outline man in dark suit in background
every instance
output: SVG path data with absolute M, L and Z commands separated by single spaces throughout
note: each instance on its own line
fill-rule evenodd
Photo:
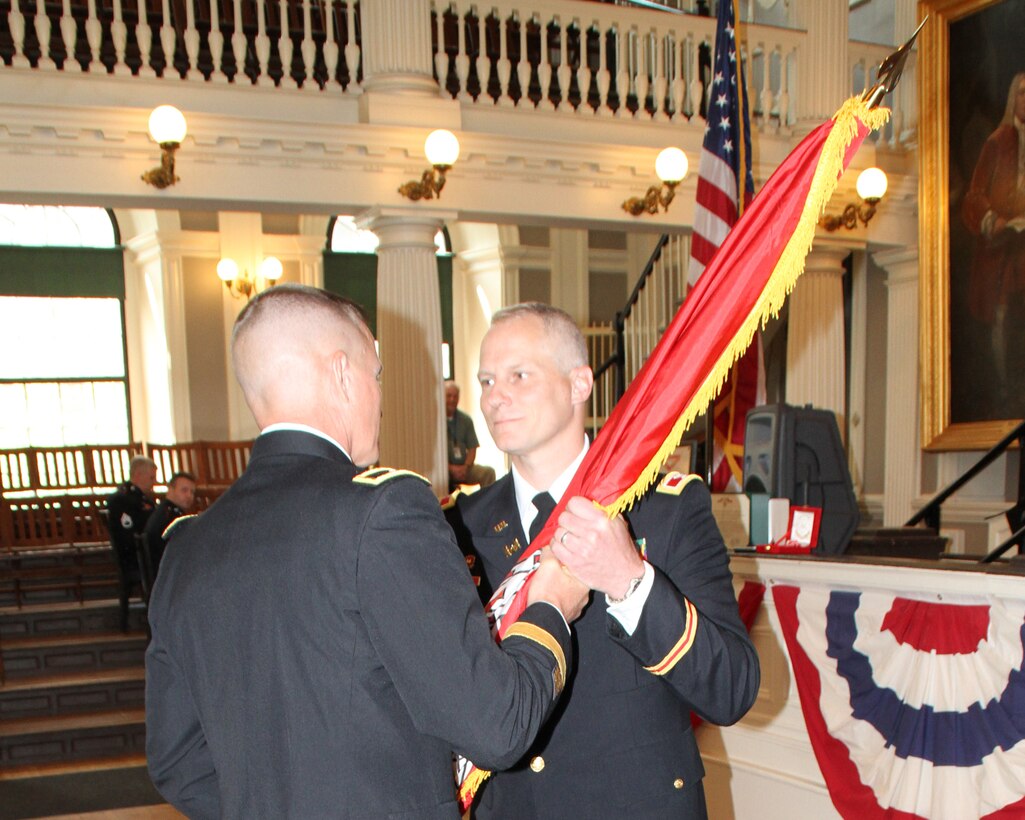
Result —
M 575 627 L 574 641 L 577 669 L 553 717 L 529 752 L 512 770 L 496 774 L 483 788 L 474 818 L 701 818 L 707 816 L 701 780 L 704 772 L 690 722 L 690 711 L 721 725 L 737 721 L 755 701 L 759 682 L 759 661 L 738 613 L 726 551 L 711 513 L 709 494 L 701 483 L 676 473 L 666 476 L 623 517 L 610 519 L 587 498 L 571 498 L 555 532 L 551 550 L 575 576 L 599 592 Z M 567 313 L 543 304 L 525 304 L 498 311 L 482 344 L 480 359 L 481 406 L 496 445 L 510 456 L 512 472 L 489 488 L 460 498 L 448 514 L 463 548 L 475 554 L 484 575 L 481 586 L 485 601 L 520 556 L 529 531 L 536 531 L 567 488 L 588 448 L 584 425 L 593 379 L 582 334 Z
M 154 486 L 156 482 L 157 467 L 154 461 L 148 457 L 139 455 L 132 458 L 129 468 L 129 480 L 120 484 L 107 500 L 107 523 L 119 575 L 120 626 L 123 632 L 128 630 L 128 602 L 132 588 L 140 583 L 141 575 L 135 537 L 143 532 L 154 507 Z
M 145 531 L 146 546 L 149 554 L 150 571 L 153 578 L 156 577 L 166 544 L 164 533 L 171 522 L 188 513 L 192 508 L 195 501 L 196 478 L 188 472 L 178 472 L 171 476 L 165 498 L 159 501 L 146 524 Z
M 492 638 L 462 557 L 425 478 L 404 470 L 362 468 L 377 461 L 381 402 L 380 361 L 359 307 L 333 294 L 299 285 L 279 285 L 252 299 L 236 321 L 232 342 L 233 368 L 261 430 L 244 475 L 202 515 L 175 523 L 150 607 L 152 638 L 146 657 L 146 735 L 149 772 L 160 793 L 190 818 L 457 818 L 451 751 L 458 751 L 486 768 L 510 765 L 523 754 L 557 699 L 569 670 L 570 634 L 565 619 L 577 617 L 587 593 L 547 555 L 532 590 L 530 605 L 499 648 Z

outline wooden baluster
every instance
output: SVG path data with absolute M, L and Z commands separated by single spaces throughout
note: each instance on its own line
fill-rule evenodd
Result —
M 56 69 L 56 64 L 50 53 L 51 24 L 46 13 L 45 0 L 37 0 L 34 18 L 34 30 L 39 44 L 40 54 L 37 64 L 38 69 Z
M 649 117 L 646 107 L 649 84 L 648 63 L 647 59 L 648 55 L 646 38 L 642 38 L 634 32 L 635 36 L 633 42 L 635 54 L 634 63 L 634 84 L 637 103 L 637 109 L 634 115 L 636 119 Z
M 627 106 L 627 100 L 630 88 L 629 71 L 627 64 L 629 58 L 628 51 L 628 44 L 623 44 L 623 37 L 617 23 L 615 43 L 616 49 L 616 75 L 615 79 L 618 99 L 618 107 L 615 114 L 618 119 L 631 115 Z
M 288 4 L 287 0 L 279 0 L 279 30 L 278 49 L 283 71 L 282 83 L 291 78 L 293 53 L 293 43 L 291 37 Z
M 444 20 L 447 9 L 440 7 L 437 3 L 433 4 L 434 12 L 434 20 L 437 49 L 433 57 L 435 71 L 440 90 L 444 93 L 448 93 L 446 88 L 449 65 L 448 57 L 446 49 Z
M 173 66 L 176 43 L 176 32 L 171 20 L 169 0 L 162 0 L 162 9 L 161 24 L 159 28 L 159 37 L 161 44 L 164 59 L 166 64 L 162 71 L 162 74 L 168 74 L 169 70 L 173 72 Z
M 67 56 L 64 65 L 64 70 L 67 70 L 70 62 L 79 65 L 80 70 L 84 70 L 75 58 L 77 35 L 77 25 L 71 10 L 70 0 L 63 0 L 60 21 L 61 36 L 67 51 Z
M 572 26 L 578 32 L 578 64 L 575 70 L 576 81 L 580 96 L 580 102 L 576 110 L 580 113 L 593 113 L 589 100 L 592 76 L 588 60 L 589 31 L 582 28 L 579 18 L 574 18 Z
M 466 102 L 473 101 L 467 87 L 469 72 L 469 57 L 467 52 L 466 35 L 466 20 L 463 12 L 457 11 L 457 40 L 456 71 L 459 87 L 457 98 L 461 101 Z M 451 7 L 456 8 L 454 2 Z
M 258 75 L 253 84 L 260 85 L 273 84 L 273 79 L 269 74 L 269 66 L 271 50 L 271 42 L 267 27 L 267 5 L 274 0 L 256 0 L 256 7 L 258 22 L 255 50 L 258 62 Z
M 89 49 L 90 59 L 90 63 L 99 62 L 100 52 L 100 48 L 102 37 L 102 26 L 97 11 L 97 7 L 96 0 L 87 0 L 87 17 L 85 26 Z
M 785 55 L 781 53 L 780 62 L 780 92 L 777 98 L 777 108 L 779 120 L 779 127 L 781 130 L 787 127 L 790 121 L 790 108 L 788 64 L 790 55 Z M 794 54 L 791 50 L 790 54 Z
M 559 63 L 556 73 L 559 89 L 559 101 L 557 105 L 558 110 L 563 113 L 575 113 L 569 99 L 572 71 L 569 62 L 569 51 L 568 47 L 569 31 L 569 25 L 563 23 L 561 17 L 556 16 L 553 21 L 558 28 L 559 46 Z
M 355 17 L 355 0 L 348 0 L 347 7 L 347 43 L 344 50 L 346 62 L 351 77 L 348 90 L 354 93 L 358 93 L 362 91 L 361 85 L 359 81 L 360 47 L 357 43 Z
M 499 56 L 497 64 L 497 71 L 500 87 L 497 104 L 502 107 L 510 107 L 514 104 L 510 94 L 511 64 L 508 54 L 508 20 L 502 17 L 496 7 L 492 12 L 498 22 L 499 40 Z
M 520 98 L 517 105 L 524 108 L 533 105 L 528 94 L 530 81 L 532 72 L 527 49 L 527 36 L 528 20 L 519 20 L 520 47 L 519 58 L 516 68 L 520 89 Z
M 480 89 L 477 101 L 495 103 L 488 93 L 491 63 L 487 53 L 487 41 L 486 18 L 475 4 L 471 9 L 478 22 L 478 52 L 475 62 L 475 67 Z
M 594 20 L 593 29 L 597 31 L 599 43 L 599 64 L 597 74 L 597 83 L 599 96 L 598 103 L 595 113 L 606 118 L 613 113 L 609 103 L 609 94 L 611 83 L 611 73 L 608 66 L 607 32 L 602 29 L 599 20 Z
M 137 0 L 136 6 L 138 18 L 135 28 L 136 41 L 139 48 L 141 63 L 137 75 L 144 77 L 154 77 L 155 73 L 151 65 L 153 41 L 156 35 L 149 23 L 146 0 Z
M 311 19 L 311 10 L 312 0 L 303 0 L 303 33 L 301 43 L 301 51 L 304 67 L 305 78 L 312 83 L 314 79 L 316 52 L 316 44 L 314 40 Z
M 10 10 L 8 14 L 8 24 L 11 35 L 13 48 L 12 67 L 24 67 L 30 64 L 24 55 L 25 41 L 25 20 L 20 8 L 20 0 L 10 0 Z
M 660 38 L 653 29 L 650 38 L 652 72 L 654 79 L 654 91 L 653 95 L 654 117 L 656 121 L 665 121 L 669 119 L 666 109 L 666 97 L 668 86 L 668 64 L 671 51 L 667 38 L 669 34 Z M 658 59 L 659 51 L 661 51 L 662 59 Z
M 684 77 L 684 59 L 685 39 L 677 46 L 674 40 L 672 51 L 672 96 L 674 112 L 673 117 L 674 121 L 681 122 L 687 118 L 684 108 L 685 104 L 686 84 Z
M 334 0 L 326 0 L 325 9 L 325 39 L 323 50 L 327 73 L 326 86 L 336 79 L 339 55 L 339 48 L 337 40 Z
M 689 69 L 688 95 L 690 100 L 690 117 L 699 116 L 703 89 L 700 73 L 700 45 L 692 35 L 689 39 L 688 65 Z
M 540 18 L 537 18 L 540 26 L 540 41 L 538 74 L 541 93 L 541 99 L 538 107 L 547 111 L 555 111 L 555 106 L 551 98 L 553 69 L 550 60 L 550 27 L 546 25 L 540 25 Z
M 230 39 L 232 53 L 235 61 L 236 71 L 232 81 L 239 81 L 245 74 L 247 55 L 247 41 L 242 18 L 242 0 L 232 0 L 232 23 L 233 27 Z M 259 15 L 259 5 L 257 4 L 256 9 Z
M 200 39 L 195 19 L 195 10 L 193 4 L 193 0 L 185 0 L 186 12 L 186 25 L 184 35 L 184 41 L 189 69 L 197 68 L 197 61 L 199 50 L 199 43 Z
M 127 41 L 127 26 L 124 21 L 123 17 L 122 0 L 113 0 L 112 19 L 110 26 L 111 37 L 115 54 L 114 74 L 119 75 L 130 73 L 124 62 L 125 52 Z
M 219 5 L 218 0 L 209 0 L 210 16 L 210 31 L 208 35 L 208 43 L 212 64 L 211 79 L 218 82 L 226 81 L 227 77 L 223 72 L 224 44 L 224 37 L 221 29 Z

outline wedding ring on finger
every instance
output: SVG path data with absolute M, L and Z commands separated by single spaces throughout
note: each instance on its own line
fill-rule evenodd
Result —
M 566 537 L 570 534 L 568 530 L 565 530 L 560 538 L 560 543 L 564 546 L 566 546 Z

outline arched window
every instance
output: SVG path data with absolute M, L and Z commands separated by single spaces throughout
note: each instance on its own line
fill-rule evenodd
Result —
M 44 247 L 77 247 L 112 248 L 118 245 L 116 227 L 111 213 L 103 208 L 66 206 L 39 206 L 0 204 L 0 245 Z
M 0 348 L 13 354 L 0 357 L 0 449 L 129 443 L 130 431 L 123 306 L 124 292 L 123 262 L 116 225 L 109 211 L 99 208 L 12 205 L 0 205 Z

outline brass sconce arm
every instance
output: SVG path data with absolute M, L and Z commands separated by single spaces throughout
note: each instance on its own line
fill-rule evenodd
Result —
M 851 230 L 855 229 L 859 223 L 866 226 L 875 214 L 878 199 L 866 199 L 863 204 L 849 203 L 840 215 L 823 216 L 819 224 L 828 231 L 835 231 L 842 227 Z
M 665 182 L 660 186 L 651 185 L 643 197 L 633 197 L 626 200 L 622 203 L 623 210 L 634 216 L 638 216 L 644 213 L 657 214 L 660 205 L 663 211 L 667 211 L 669 206 L 674 199 L 677 182 Z
M 446 172 L 452 166 L 438 164 L 425 171 L 420 180 L 411 180 L 398 187 L 398 192 L 411 200 L 416 201 L 423 199 L 427 200 L 435 198 L 439 198 L 446 181 Z
M 141 175 L 141 179 L 159 189 L 163 189 L 178 182 L 180 178 L 175 175 L 175 153 L 180 145 L 177 141 L 160 143 L 161 153 L 161 165 L 147 171 Z

